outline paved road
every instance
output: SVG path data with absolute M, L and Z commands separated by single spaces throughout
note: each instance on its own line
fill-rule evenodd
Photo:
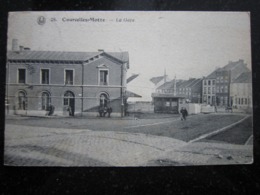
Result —
M 162 136 L 170 137 L 178 139 L 184 141 L 188 141 L 194 139 L 199 136 L 204 134 L 215 130 L 228 125 L 237 121 L 245 117 L 244 115 L 220 114 L 216 114 L 206 115 L 192 115 L 188 117 L 187 121 L 181 121 L 179 116 L 173 115 L 172 118 L 143 119 L 139 120 L 127 120 L 103 118 L 93 118 L 91 119 L 85 118 L 20 118 L 7 119 L 5 123 L 9 124 L 22 125 L 38 127 L 63 128 L 72 129 L 86 129 L 104 131 L 115 131 L 135 133 L 139 133 Z
M 210 115 L 198 115 L 190 116 L 187 121 L 180 121 L 178 117 L 158 119 L 134 120 L 103 119 L 61 118 L 47 118 L 43 119 L 35 118 L 25 118 L 7 119 L 5 135 L 5 163 L 11 165 L 34 166 L 150 166 L 212 164 L 225 164 L 248 163 L 252 162 L 252 145 L 241 145 L 212 143 L 204 142 L 188 143 L 188 141 L 202 135 L 213 131 L 226 125 L 242 119 L 244 115 L 216 114 Z M 250 127 L 246 132 L 252 133 Z

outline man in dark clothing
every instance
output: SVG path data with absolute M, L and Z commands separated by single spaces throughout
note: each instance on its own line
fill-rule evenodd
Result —
M 107 112 L 107 107 L 104 107 L 103 112 L 103 116 L 104 118 Z
M 99 112 L 99 116 L 102 117 L 103 113 L 103 110 L 101 106 L 100 105 L 98 112 Z
M 109 106 L 107 110 L 108 114 L 108 117 L 110 117 L 110 115 L 112 112 L 112 108 L 110 107 Z
M 55 108 L 53 105 L 50 105 L 49 108 L 48 116 L 49 116 L 53 115 Z
M 186 118 L 188 115 L 188 113 L 185 107 L 182 107 L 181 111 L 180 109 L 181 115 L 181 120 L 186 120 Z

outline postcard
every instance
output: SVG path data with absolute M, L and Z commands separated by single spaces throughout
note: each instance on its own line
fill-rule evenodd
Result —
M 6 63 L 5 130 L 4 165 L 9 166 L 33 166 L 92 167 L 126 167 L 179 166 L 253 164 L 253 113 L 251 55 L 250 12 L 128 11 L 43 11 L 41 12 L 10 12 L 8 18 L 7 59 Z

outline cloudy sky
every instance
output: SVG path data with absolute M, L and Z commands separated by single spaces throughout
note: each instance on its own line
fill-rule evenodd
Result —
M 246 12 L 103 12 L 99 12 L 28 12 L 12 13 L 9 15 L 8 38 L 8 49 L 11 49 L 11 43 L 14 38 L 19 40 L 19 45 L 23 45 L 29 47 L 33 50 L 66 51 L 96 51 L 100 49 L 113 52 L 128 51 L 130 59 L 130 68 L 128 72 L 129 77 L 132 73 L 140 73 L 140 78 L 134 82 L 129 84 L 129 89 L 142 92 L 141 88 L 147 94 L 151 86 L 149 79 L 154 76 L 160 76 L 164 74 L 164 68 L 171 79 L 175 74 L 178 79 L 187 79 L 191 77 L 199 77 L 206 76 L 217 67 L 221 67 L 225 65 L 230 61 L 236 61 L 243 58 L 251 69 L 250 21 L 250 14 Z M 87 19 L 92 18 L 105 20 L 102 22 L 86 22 L 67 21 L 71 19 L 81 19 Z M 40 15 L 46 17 L 46 23 L 42 25 L 37 24 L 37 19 Z M 118 22 L 125 19 L 128 21 Z

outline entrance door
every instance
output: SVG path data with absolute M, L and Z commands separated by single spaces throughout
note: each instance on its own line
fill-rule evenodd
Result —
M 70 116 L 74 116 L 75 108 L 75 98 L 74 94 L 70 91 L 66 91 L 68 92 L 65 92 L 64 97 L 64 106 L 67 106 L 68 108 L 69 114 Z

